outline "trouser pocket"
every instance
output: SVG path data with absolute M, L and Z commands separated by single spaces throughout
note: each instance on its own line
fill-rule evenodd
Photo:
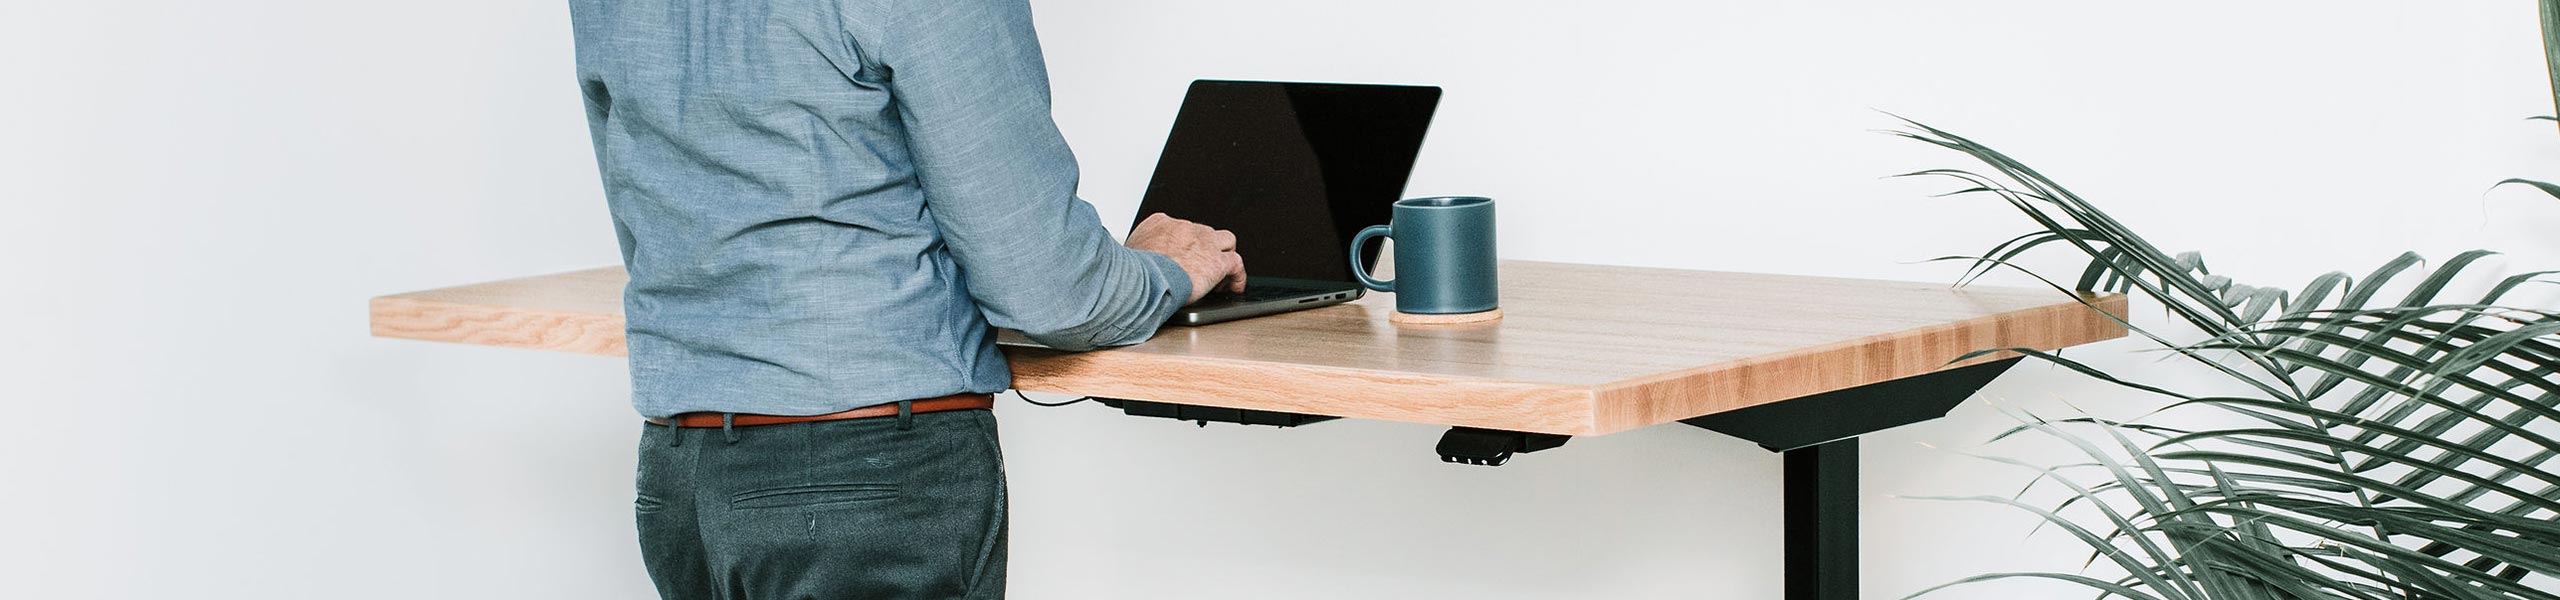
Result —
M 818 484 L 760 489 L 736 493 L 730 499 L 729 508 L 744 510 L 754 509 L 807 508 L 870 502 L 897 498 L 897 485 L 893 483 L 864 482 L 860 483 Z

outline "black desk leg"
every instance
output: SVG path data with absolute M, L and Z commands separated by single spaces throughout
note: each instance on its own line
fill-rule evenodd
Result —
M 1852 437 L 1784 452 L 1784 549 L 1786 577 L 1785 597 L 1789 600 L 1856 600 L 1859 576 L 1858 563 L 1859 476 L 1858 438 Z
M 1853 600 L 1858 594 L 1858 435 L 1941 417 L 2020 360 L 2011 358 L 1687 419 L 1682 422 L 1739 437 L 1784 454 L 1786 591 L 1787 600 Z

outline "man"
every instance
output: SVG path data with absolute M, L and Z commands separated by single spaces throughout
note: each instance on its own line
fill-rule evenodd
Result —
M 1051 119 L 1045 69 L 1025 0 L 571 0 L 578 68 L 599 165 L 631 282 L 625 294 L 635 407 L 653 423 L 642 431 L 635 511 L 644 561 L 661 595 L 671 599 L 1001 598 L 1005 563 L 1004 483 L 988 396 L 1011 383 L 990 326 L 1015 329 L 1051 347 L 1075 350 L 1142 342 L 1179 307 L 1217 288 L 1242 289 L 1246 275 L 1232 234 L 1161 215 L 1150 216 L 1121 246 L 1108 236 L 1091 206 L 1076 198 L 1077 165 Z

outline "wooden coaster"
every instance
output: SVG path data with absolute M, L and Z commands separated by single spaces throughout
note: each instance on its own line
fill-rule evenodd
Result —
M 1390 321 L 1399 324 L 1411 324 L 1422 325 L 1474 323 L 1498 320 L 1503 318 L 1503 311 L 1499 308 L 1481 312 L 1458 314 L 1417 314 L 1398 311 L 1390 313 Z

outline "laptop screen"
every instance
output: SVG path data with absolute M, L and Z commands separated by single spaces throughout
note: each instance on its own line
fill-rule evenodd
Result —
M 1389 222 L 1393 203 L 1400 198 L 1441 93 L 1438 87 L 1200 80 L 1190 86 L 1136 218 L 1159 212 L 1234 232 L 1251 278 L 1265 277 L 1350 282 L 1347 242 L 1362 228 Z M 1379 246 L 1372 244 L 1361 259 L 1374 267 Z

